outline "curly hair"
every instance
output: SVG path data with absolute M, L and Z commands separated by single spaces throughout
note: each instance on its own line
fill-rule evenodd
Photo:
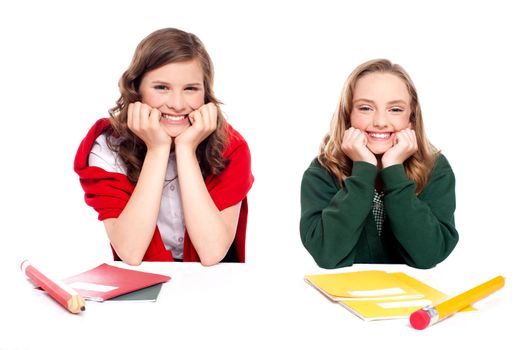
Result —
M 418 151 L 406 160 L 403 165 L 407 176 L 416 183 L 416 193 L 419 194 L 425 187 L 439 151 L 430 143 L 425 134 L 421 109 L 416 89 L 411 79 L 407 73 L 400 65 L 392 63 L 385 59 L 375 59 L 364 63 L 359 66 L 350 74 L 345 83 L 339 99 L 338 107 L 333 116 L 329 133 L 323 138 L 318 157 L 319 162 L 338 179 L 342 188 L 344 179 L 351 174 L 352 162 L 344 153 L 341 147 L 344 134 L 351 124 L 352 101 L 357 81 L 364 76 L 371 73 L 390 73 L 400 78 L 405 84 L 411 97 L 411 110 L 410 121 L 415 132 L 418 146 Z
M 119 154 L 126 168 L 127 176 L 131 183 L 136 184 L 144 161 L 147 149 L 146 144 L 127 127 L 127 112 L 130 104 L 141 100 L 139 88 L 144 75 L 149 72 L 170 63 L 179 62 L 185 62 L 197 59 L 201 66 L 204 78 L 204 102 L 218 104 L 222 103 L 215 97 L 213 90 L 214 71 L 212 62 L 203 44 L 196 35 L 174 28 L 166 28 L 155 31 L 142 40 L 137 47 L 129 67 L 122 75 L 119 81 L 120 96 L 114 107 L 109 110 L 111 128 L 106 134 L 106 140 L 111 149 Z M 203 177 L 220 174 L 227 165 L 227 160 L 222 156 L 227 144 L 227 127 L 222 111 L 218 107 L 217 129 L 210 135 L 197 147 L 196 154 Z

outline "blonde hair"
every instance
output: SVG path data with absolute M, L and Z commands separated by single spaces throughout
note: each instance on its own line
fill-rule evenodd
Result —
M 404 162 L 404 168 L 408 177 L 416 183 L 416 193 L 420 194 L 427 182 L 438 153 L 437 149 L 430 143 L 425 134 L 421 109 L 416 89 L 411 79 L 407 73 L 400 65 L 392 63 L 385 59 L 375 59 L 359 65 L 348 77 L 341 93 L 337 109 L 333 116 L 328 134 L 324 137 L 318 157 L 319 162 L 338 179 L 342 188 L 344 179 L 351 174 L 352 162 L 343 152 L 341 146 L 345 130 L 351 127 L 351 116 L 353 96 L 357 81 L 365 75 L 373 73 L 388 73 L 399 77 L 405 84 L 411 98 L 411 110 L 410 121 L 416 135 L 418 147 L 418 151 Z

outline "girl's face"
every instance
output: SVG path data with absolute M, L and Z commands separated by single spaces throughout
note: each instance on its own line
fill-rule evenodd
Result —
M 395 75 L 390 73 L 369 73 L 358 80 L 356 84 L 352 103 L 351 120 L 351 126 L 364 132 L 367 138 L 367 146 L 374 154 L 379 155 L 383 154 L 392 147 L 395 140 L 395 133 L 404 129 L 411 127 L 410 121 L 411 109 L 411 98 L 404 81 Z
M 190 126 L 188 114 L 202 106 L 204 103 L 205 94 L 204 87 L 204 77 L 200 63 L 196 59 L 191 61 L 170 63 L 148 72 L 144 76 L 139 87 L 139 92 L 141 96 L 141 102 L 159 110 L 161 114 L 160 122 L 170 137 L 176 137 Z

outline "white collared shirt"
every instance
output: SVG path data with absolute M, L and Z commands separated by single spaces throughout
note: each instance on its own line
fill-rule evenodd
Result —
M 175 153 L 171 152 L 169 158 L 167 170 L 164 184 L 159 214 L 157 221 L 157 225 L 160 231 L 162 239 L 166 249 L 171 251 L 173 257 L 177 259 L 182 259 L 184 246 L 184 236 L 185 228 L 181 202 L 180 191 L 177 175 Z M 89 156 L 88 162 L 89 166 L 95 166 L 111 172 L 126 174 L 126 168 L 121 159 L 116 152 L 112 151 L 107 144 L 105 135 L 100 135 L 95 141 Z

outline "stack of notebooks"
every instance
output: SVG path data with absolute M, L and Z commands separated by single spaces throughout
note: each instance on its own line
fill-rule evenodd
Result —
M 76 291 L 86 300 L 99 301 L 156 301 L 163 283 L 171 279 L 169 276 L 116 267 L 106 264 L 102 264 L 94 268 L 62 280 L 68 285 Z
M 340 304 L 365 321 L 387 319 L 408 318 L 412 312 L 431 304 L 447 298 L 447 295 L 401 272 L 390 273 L 377 270 L 370 270 L 335 274 L 305 275 L 305 280 L 332 301 Z M 470 307 L 465 311 L 474 309 Z

